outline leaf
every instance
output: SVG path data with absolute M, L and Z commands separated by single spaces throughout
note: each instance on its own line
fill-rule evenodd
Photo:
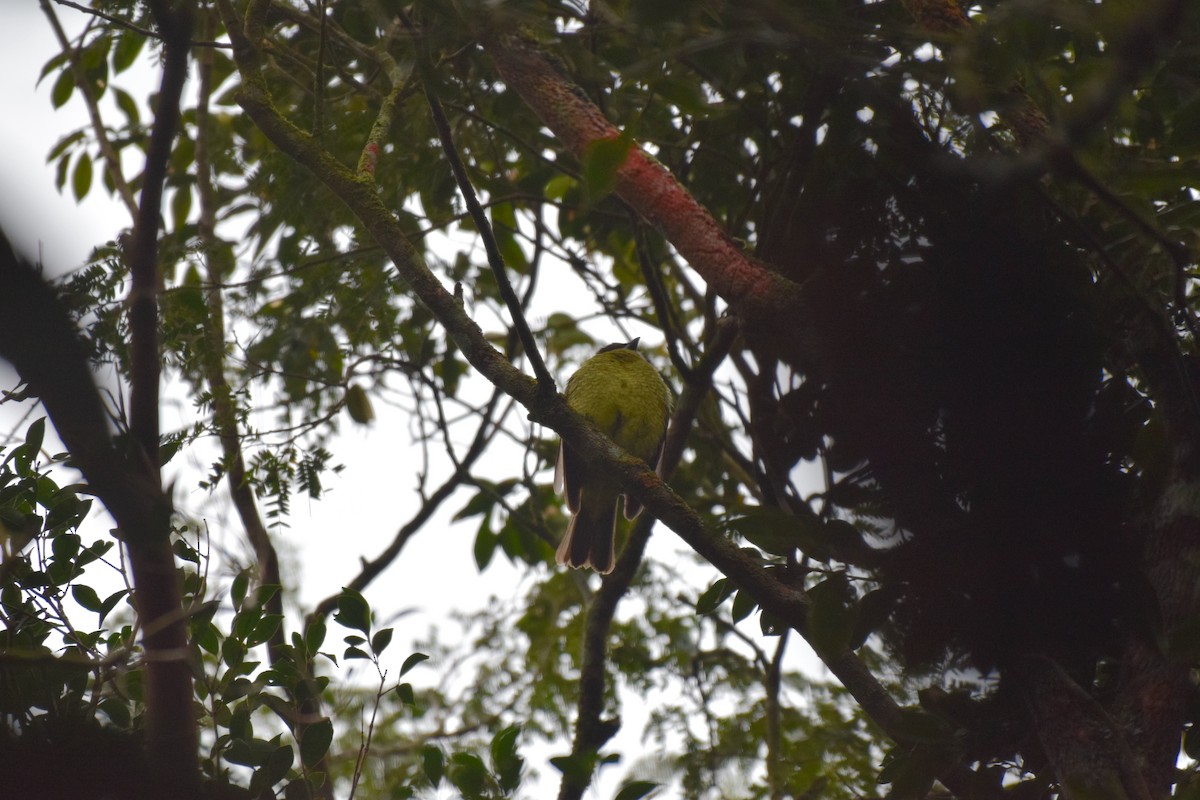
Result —
M 192 205 L 192 193 L 190 185 L 185 185 L 175 190 L 172 197 L 171 206 L 173 230 L 178 231 L 186 227 L 187 221 Z
M 245 569 L 238 573 L 234 578 L 231 584 L 230 591 L 230 595 L 233 607 L 235 611 L 241 610 L 249 586 L 250 574 L 249 569 Z
M 364 597 L 357 591 L 344 587 L 338 598 L 338 610 L 335 616 L 335 620 L 345 627 L 361 631 L 365 634 L 370 634 L 370 608 Z
M 451 757 L 447 774 L 453 785 L 469 797 L 476 797 L 480 795 L 485 785 L 487 774 L 487 770 L 482 760 L 476 755 L 469 753 L 455 753 Z
M 309 622 L 305 630 L 304 638 L 306 647 L 309 654 L 314 654 L 319 650 L 323 643 L 327 632 L 327 628 L 323 620 L 317 619 Z
M 696 610 L 698 614 L 705 615 L 715 612 L 720 605 L 732 594 L 736 587 L 726 577 L 715 580 L 701 595 L 696 602 Z
M 424 745 L 421 750 L 421 757 L 423 770 L 427 779 L 435 789 L 439 786 L 444 775 L 445 769 L 445 757 L 441 749 L 433 745 Z
M 746 618 L 758 607 L 758 603 L 749 592 L 738 590 L 735 595 L 731 611 L 732 622 L 736 623 Z
M 73 560 L 80 550 L 81 546 L 81 539 L 78 534 L 70 533 L 63 533 L 54 538 L 52 548 L 52 550 L 55 560 L 67 562 Z
M 807 524 L 810 528 L 812 524 L 802 518 L 771 508 L 760 508 L 747 515 L 729 520 L 729 527 L 757 547 L 770 555 L 789 556 L 802 544 L 800 533 Z M 815 537 L 810 536 L 804 551 L 818 560 L 828 560 L 816 552 Z
M 648 781 L 633 781 L 623 786 L 613 800 L 638 800 L 649 795 L 661 785 L 657 783 Z
M 846 574 L 837 571 L 808 591 L 811 602 L 808 614 L 808 640 L 821 655 L 838 655 L 849 648 L 857 617 L 857 611 L 853 604 L 853 593 Z
M 140 124 L 140 112 L 136 103 L 132 96 L 127 92 L 118 87 L 114 87 L 114 97 L 119 109 L 124 113 L 130 126 L 136 126 Z
M 412 653 L 404 662 L 401 668 L 400 676 L 407 674 L 410 670 L 420 663 L 429 659 L 429 656 L 425 654 L 417 652 L 418 653 Z
M 44 438 L 46 418 L 42 416 L 30 424 L 26 432 L 25 439 L 25 445 L 31 453 L 35 453 L 41 449 Z
M 897 592 L 893 587 L 877 589 L 867 593 L 858 601 L 856 617 L 847 647 L 851 650 L 856 650 L 864 644 L 869 636 L 881 627 L 889 617 L 897 599 Z
M 295 756 L 291 744 L 285 744 L 276 748 L 271 754 L 267 762 L 263 767 L 264 779 L 267 785 L 274 785 L 285 778 L 293 763 Z
M 328 751 L 332 740 L 334 730 L 332 720 L 324 718 L 305 728 L 300 746 L 302 764 L 309 767 L 316 766 Z
M 107 616 L 121 599 L 130 593 L 128 589 L 121 589 L 108 596 L 103 602 L 100 609 L 98 609 L 99 615 L 99 619 L 98 624 L 102 625 Z M 215 647 L 211 652 L 216 653 Z
M 257 767 L 266 763 L 271 757 L 276 749 L 270 742 L 259 739 L 252 739 L 234 738 L 224 753 L 224 758 L 232 763 L 247 766 Z
M 477 568 L 481 573 L 487 568 L 495 552 L 498 541 L 498 536 L 491 529 L 486 516 L 478 529 L 473 548 L 473 553 Z
M 511 203 L 498 203 L 491 210 L 494 235 L 498 249 L 506 267 L 510 269 L 517 274 L 528 274 L 529 266 L 528 260 L 517 238 L 518 228 L 515 211 Z
M 584 183 L 589 199 L 594 202 L 611 193 L 617 185 L 619 168 L 624 164 L 633 146 L 633 139 L 627 132 L 623 132 L 616 137 L 596 140 L 589 145 L 583 157 L 584 175 Z
M 103 603 L 96 592 L 92 587 L 80 584 L 72 585 L 71 591 L 73 599 L 81 606 L 89 611 L 100 612 L 103 608 Z
M 453 521 L 457 521 L 490 511 L 497 501 L 495 492 L 489 487 L 485 487 L 478 490 L 452 518 Z
M 884 765 L 877 782 L 891 784 L 891 788 L 887 796 L 891 800 L 919 800 L 925 798 L 937 776 L 956 760 L 953 751 L 917 746 L 898 745 L 889 752 L 884 760 Z
M 264 614 L 255 624 L 246 641 L 247 646 L 252 647 L 265 643 L 271 639 L 279 628 L 282 622 L 282 615 L 274 614 Z
M 70 68 L 65 68 L 61 72 L 54 85 L 51 92 L 51 100 L 53 108 L 57 109 L 62 107 L 70 98 L 75 88 L 75 81 L 73 73 Z
M 93 169 L 91 157 L 84 151 L 78 158 L 72 177 L 72 191 L 77 201 L 83 200 L 90 190 L 93 178 Z
M 559 174 L 547 181 L 543 190 L 544 197 L 551 200 L 562 200 L 566 198 L 568 194 L 578 186 L 578 182 L 571 175 Z
M 490 746 L 492 764 L 502 791 L 509 792 L 516 789 L 520 782 L 524 761 L 518 754 L 517 747 L 517 742 L 521 732 L 521 726 L 513 725 L 500 731 L 493 739 Z
M 394 629 L 389 627 L 378 631 L 371 637 L 371 650 L 377 656 L 383 653 L 391 642 L 393 637 Z
M 116 43 L 112 50 L 111 59 L 114 74 L 119 74 L 133 65 L 144 46 L 147 37 L 127 30 L 117 37 Z

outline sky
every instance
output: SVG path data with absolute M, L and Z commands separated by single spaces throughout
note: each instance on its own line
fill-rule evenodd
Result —
M 60 49 L 36 0 L 3 0 L 0 18 L 8 35 L 0 53 L 0 108 L 5 109 L 0 126 L 0 225 L 20 251 L 41 261 L 50 275 L 59 275 L 83 263 L 94 246 L 111 240 L 130 223 L 125 207 L 106 195 L 99 179 L 83 203 L 54 188 L 54 166 L 46 164 L 46 154 L 60 137 L 87 123 L 86 111 L 77 96 L 56 111 L 49 102 L 53 78 L 37 84 L 42 65 Z M 288 528 L 275 531 L 284 557 L 285 581 L 298 587 L 300 604 L 309 608 L 347 583 L 358 571 L 361 559 L 373 558 L 417 509 L 412 470 L 405 468 L 405 455 L 412 453 L 407 419 L 399 410 L 376 403 L 377 421 L 369 428 L 344 424 L 334 454 L 346 471 L 328 482 L 328 494 L 317 503 L 295 496 Z M 431 625 L 442 624 L 452 612 L 482 608 L 493 595 L 507 602 L 528 588 L 529 571 L 513 566 L 499 553 L 483 575 L 477 571 L 472 554 L 475 523 L 452 525 L 449 517 L 462 506 L 468 495 L 460 493 L 412 540 L 402 557 L 365 592 L 370 602 L 386 614 L 411 611 L 396 622 L 395 667 L 408 654 L 403 645 L 426 634 Z M 178 506 L 211 516 L 213 525 L 226 525 L 228 512 L 217 508 L 197 483 L 208 467 L 203 457 L 193 456 L 191 463 L 171 464 Z M 140 63 L 119 79 L 135 98 L 145 99 L 157 85 L 157 70 L 145 52 Z M 192 409 L 185 390 L 167 386 L 163 428 L 189 423 Z M 661 526 L 651 545 L 651 555 L 675 565 L 687 560 L 683 546 Z M 85 16 L 69 7 L 54 7 L 69 33 L 80 30 Z M 14 425 L 13 410 L 0 407 L 0 444 Z M 611 769 L 598 796 L 612 796 L 618 772 Z M 633 734 L 640 709 L 626 706 L 627 733 Z M 623 743 L 631 761 L 642 747 L 635 737 Z M 553 769 L 543 762 L 538 769 L 553 776 Z M 419 669 L 410 676 L 419 682 Z

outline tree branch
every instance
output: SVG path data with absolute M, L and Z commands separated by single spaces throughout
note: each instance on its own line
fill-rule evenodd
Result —
M 42 9 L 47 18 L 64 53 L 68 55 L 77 86 L 83 97 L 88 111 L 90 124 L 114 187 L 129 213 L 131 220 L 137 221 L 138 208 L 133 191 L 125 179 L 121 166 L 119 155 L 108 136 L 99 109 L 99 105 L 94 91 L 80 63 L 77 50 L 72 47 L 53 9 L 47 0 L 41 0 Z
M 663 232 L 667 240 L 750 327 L 781 331 L 790 338 L 814 340 L 800 287 L 741 249 L 710 213 L 685 189 L 663 165 L 633 144 L 617 173 L 616 192 L 626 203 Z M 586 96 L 545 54 L 528 43 L 511 37 L 483 41 L 500 75 L 577 159 L 584 161 L 596 143 L 616 139 L 620 132 Z

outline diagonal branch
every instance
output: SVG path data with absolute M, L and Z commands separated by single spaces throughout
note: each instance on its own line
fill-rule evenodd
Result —
M 627 204 L 661 230 L 671 244 L 745 322 L 809 341 L 813 338 L 800 287 L 743 250 L 707 210 L 690 194 L 661 163 L 634 144 L 617 172 L 616 192 Z M 619 131 L 570 79 L 542 52 L 526 42 L 511 38 L 486 40 L 483 44 L 502 77 L 576 158 L 584 161 L 596 143 L 618 139 Z
M 117 194 L 124 204 L 132 219 L 137 219 L 138 209 L 133 190 L 125 179 L 121 166 L 119 154 L 109 138 L 99 110 L 98 100 L 80 62 L 78 50 L 72 47 L 55 13 L 48 0 L 41 0 L 42 9 L 50 23 L 61 48 L 68 55 L 75 80 L 87 107 L 90 123 L 98 144 L 107 170 Z

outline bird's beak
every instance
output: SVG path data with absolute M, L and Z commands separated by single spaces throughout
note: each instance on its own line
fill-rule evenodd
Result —
M 640 337 L 637 337 L 632 340 L 628 342 L 624 345 L 624 348 L 632 350 L 637 351 L 639 342 L 640 342 Z

